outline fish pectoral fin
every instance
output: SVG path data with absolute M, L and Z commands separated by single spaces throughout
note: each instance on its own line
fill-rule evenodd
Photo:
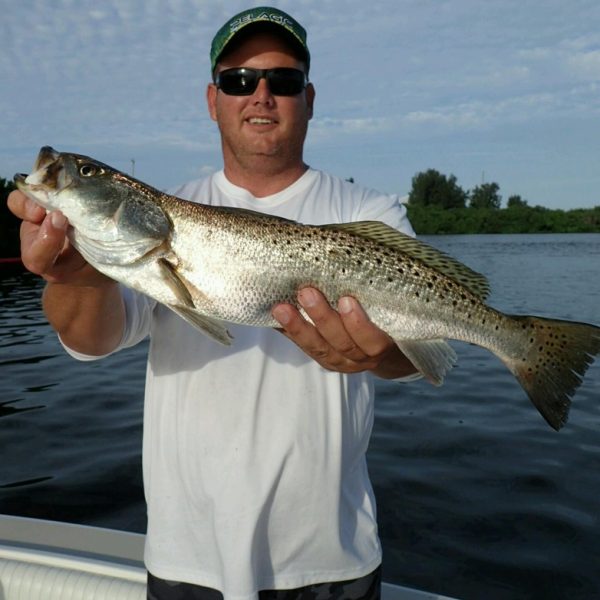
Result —
M 457 360 L 456 354 L 452 347 L 444 340 L 440 339 L 432 340 L 395 340 L 400 349 L 424 377 L 433 384 L 437 386 L 441 385 L 447 372 L 454 366 Z
M 225 326 L 222 322 L 197 312 L 196 310 L 182 306 L 169 305 L 169 308 L 193 326 L 216 341 L 226 346 L 231 346 L 233 338 Z
M 171 289 L 179 301 L 177 305 L 169 304 L 168 307 L 197 329 L 222 344 L 227 346 L 231 345 L 233 338 L 225 326 L 222 322 L 201 313 L 195 308 L 194 297 L 204 296 L 198 289 L 190 284 L 182 275 L 178 273 L 175 265 L 164 257 L 157 260 L 164 281 Z
M 179 274 L 175 265 L 165 258 L 164 257 L 157 260 L 161 276 L 163 280 L 173 292 L 179 301 L 181 305 L 191 308 L 195 308 L 195 304 L 190 290 L 184 279 Z

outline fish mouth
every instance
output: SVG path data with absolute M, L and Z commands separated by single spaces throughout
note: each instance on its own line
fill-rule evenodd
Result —
M 25 181 L 28 175 L 29 174 L 20 173 L 18 173 L 14 175 L 13 180 L 19 189 L 21 189 L 21 186 L 25 185 Z
M 52 163 L 56 161 L 60 157 L 60 153 L 49 146 L 45 146 L 40 149 L 36 161 L 34 165 L 34 171 L 36 171 L 48 167 Z
M 28 189 L 33 190 L 52 190 L 58 188 L 58 183 L 59 175 L 63 168 L 61 154 L 49 146 L 45 146 L 40 149 L 34 165 L 33 170 L 30 174 L 17 173 L 13 179 L 18 188 L 22 190 Z

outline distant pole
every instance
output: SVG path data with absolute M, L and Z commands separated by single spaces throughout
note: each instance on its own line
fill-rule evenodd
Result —
M 481 184 L 483 185 L 485 181 L 485 173 L 483 170 L 482 173 Z
M 131 166 L 132 164 L 131 170 L 131 174 L 133 178 L 135 175 L 135 160 L 133 157 L 131 160 Z

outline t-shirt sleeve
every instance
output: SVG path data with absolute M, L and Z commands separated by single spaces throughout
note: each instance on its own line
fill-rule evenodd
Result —
M 121 293 L 124 301 L 125 309 L 125 327 L 121 341 L 113 351 L 107 354 L 97 356 L 84 354 L 76 351 L 70 348 L 58 337 L 66 352 L 74 358 L 81 361 L 90 361 L 102 359 L 122 349 L 134 346 L 148 336 L 150 332 L 152 313 L 157 302 L 145 295 L 121 285 Z
M 406 234 L 414 237 L 415 233 L 407 216 L 406 202 L 408 199 L 407 195 L 403 197 L 393 194 L 384 194 L 371 190 L 366 190 L 359 207 L 359 211 L 354 220 L 366 221 L 370 220 L 381 221 Z

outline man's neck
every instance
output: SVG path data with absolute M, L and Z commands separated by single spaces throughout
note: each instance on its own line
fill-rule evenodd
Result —
M 280 171 L 260 170 L 259 169 L 251 171 L 235 169 L 230 168 L 226 165 L 224 169 L 225 176 L 232 184 L 245 189 L 257 198 L 267 197 L 282 191 L 297 181 L 307 170 L 308 166 L 302 162 L 295 167 L 285 169 Z

